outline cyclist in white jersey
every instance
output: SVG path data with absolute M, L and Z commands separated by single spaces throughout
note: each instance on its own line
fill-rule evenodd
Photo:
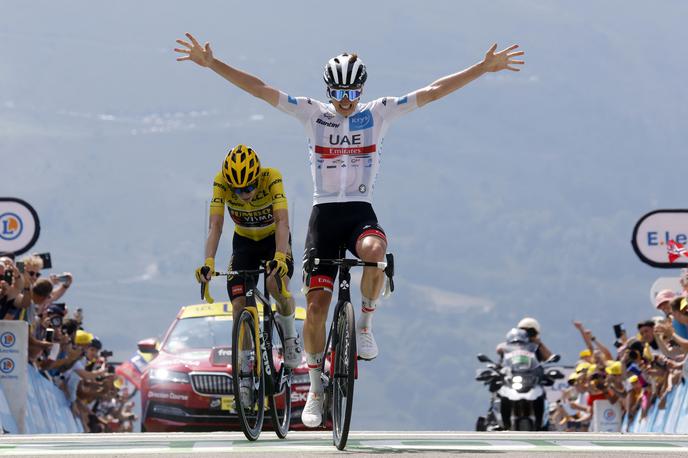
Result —
M 314 184 L 314 201 L 306 244 L 306 253 L 313 249 L 319 258 L 333 258 L 342 256 L 341 249 L 345 247 L 362 260 L 375 262 L 384 261 L 388 240 L 372 208 L 372 194 L 379 169 L 383 138 L 392 121 L 402 115 L 453 92 L 486 73 L 504 70 L 518 71 L 524 61 L 516 59 L 524 54 L 516 44 L 498 52 L 496 43 L 486 53 L 483 60 L 464 70 L 444 77 L 402 97 L 383 97 L 367 103 L 359 103 L 367 76 L 366 67 L 356 54 L 339 54 L 327 63 L 324 74 L 328 103 L 305 97 L 293 97 L 268 85 L 260 79 L 214 58 L 209 42 L 202 45 L 190 34 L 186 33 L 187 40 L 176 40 L 183 47 L 174 49 L 180 54 L 178 61 L 190 60 L 201 66 L 211 69 L 234 85 L 297 118 L 304 126 L 307 134 L 311 171 Z M 307 317 L 304 324 L 304 342 L 311 384 L 302 420 L 307 427 L 318 427 L 322 421 L 322 387 L 320 370 L 325 344 L 325 325 L 337 268 L 319 266 L 306 278 L 307 294 Z M 384 281 L 384 272 L 374 268 L 365 268 L 361 282 L 362 312 L 357 322 L 357 350 L 360 358 L 370 360 L 377 356 L 378 350 L 372 331 L 372 318 Z

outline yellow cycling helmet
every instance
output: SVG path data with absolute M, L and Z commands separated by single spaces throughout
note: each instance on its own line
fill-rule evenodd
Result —
M 239 189 L 244 188 L 256 182 L 260 172 L 260 163 L 257 155 L 255 151 L 246 145 L 239 144 L 228 153 L 223 163 L 222 172 L 227 182 L 230 187 Z

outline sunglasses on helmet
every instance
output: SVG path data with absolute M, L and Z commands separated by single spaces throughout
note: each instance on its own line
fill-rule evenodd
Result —
M 240 188 L 236 188 L 232 187 L 232 191 L 236 194 L 246 194 L 251 192 L 256 189 L 257 189 L 258 185 L 258 181 L 256 181 L 244 187 Z
M 341 101 L 344 97 L 346 95 L 349 101 L 354 101 L 360 98 L 362 90 L 358 89 L 345 90 L 341 89 L 337 89 L 329 88 L 328 93 L 329 97 L 337 101 Z

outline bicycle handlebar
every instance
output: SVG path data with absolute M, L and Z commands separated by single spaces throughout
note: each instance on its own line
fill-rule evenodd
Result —
M 210 274 L 210 269 L 207 265 L 201 268 L 201 272 L 203 276 L 207 276 L 209 272 L 211 277 L 224 276 L 248 276 L 253 275 L 268 274 L 268 270 L 267 265 L 274 269 L 275 265 L 275 261 L 269 261 L 265 263 L 267 267 L 261 267 L 257 269 L 245 270 L 238 270 L 223 272 L 214 271 Z M 206 300 L 212 299 L 209 295 L 206 299 L 206 292 L 210 282 L 201 282 L 201 298 Z M 277 281 L 277 287 L 280 293 L 282 293 L 282 281 Z
M 388 264 L 386 261 L 380 262 L 370 262 L 362 261 L 355 259 L 329 259 L 313 258 L 313 266 L 322 265 L 333 265 L 340 266 L 340 265 L 352 267 L 375 267 L 381 270 L 385 270 Z
M 328 259 L 318 258 L 314 256 L 314 249 L 311 249 L 310 255 L 304 260 L 304 269 L 307 273 L 311 273 L 317 265 L 323 265 L 353 267 L 374 267 L 383 270 L 388 280 L 384 295 L 386 296 L 394 291 L 394 283 L 393 279 L 394 273 L 394 258 L 392 253 L 386 253 L 386 261 L 378 262 L 370 262 L 353 259 L 342 258 L 338 259 Z

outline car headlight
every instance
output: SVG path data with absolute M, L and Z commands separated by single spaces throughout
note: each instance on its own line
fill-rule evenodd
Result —
M 172 371 L 162 368 L 154 368 L 150 370 L 149 379 L 152 383 L 160 383 L 164 382 L 177 383 L 190 383 L 189 377 L 187 373 L 176 371 Z
M 523 379 L 522 376 L 517 375 L 512 378 L 512 382 L 517 383 L 522 383 Z

